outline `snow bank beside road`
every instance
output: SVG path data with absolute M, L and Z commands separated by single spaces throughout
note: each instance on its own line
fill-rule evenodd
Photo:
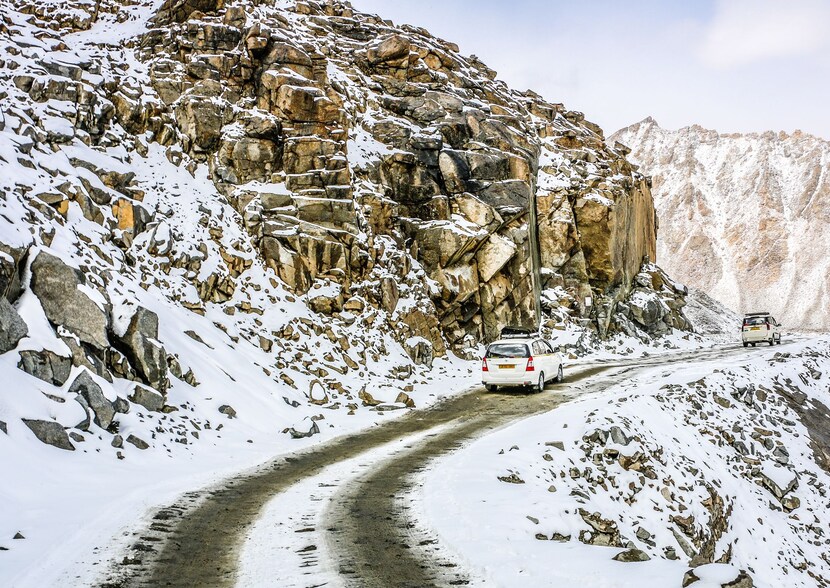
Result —
M 579 586 L 650 587 L 679 586 L 690 565 L 726 561 L 752 575 L 756 587 L 822 586 L 814 577 L 830 578 L 830 558 L 824 534 L 829 476 L 815 461 L 805 411 L 814 424 L 830 416 L 821 406 L 830 404 L 830 339 L 825 338 L 718 361 L 701 363 L 675 372 L 658 367 L 639 377 L 494 434 L 443 460 L 425 477 L 420 510 L 426 522 L 472 571 L 497 586 Z

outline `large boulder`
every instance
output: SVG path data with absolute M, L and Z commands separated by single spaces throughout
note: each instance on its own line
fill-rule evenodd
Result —
M 24 423 L 35 435 L 40 441 L 58 448 L 71 451 L 75 449 L 70 440 L 63 426 L 59 422 L 28 419 L 22 419 Z
M 31 288 L 40 301 L 46 315 L 51 323 L 62 326 L 75 335 L 82 341 L 98 349 L 105 349 L 110 346 L 107 334 L 109 324 L 109 311 L 106 304 L 98 304 L 86 291 L 86 280 L 80 271 L 67 265 L 58 258 L 46 252 L 40 252 L 31 264 Z
M 630 308 L 632 318 L 638 323 L 648 329 L 652 329 L 671 311 L 668 307 L 655 292 L 637 288 L 628 301 Z
M 129 396 L 129 400 L 134 403 L 144 407 L 146 410 L 157 412 L 161 410 L 164 405 L 164 397 L 156 391 L 148 389 L 137 384 L 134 389 L 133 394 Z
M 140 306 L 131 319 L 130 323 L 124 335 L 119 338 L 122 345 L 122 350 L 144 382 L 163 394 L 168 386 L 166 352 L 164 348 L 158 341 L 158 316 L 153 312 Z
M 0 355 L 15 348 L 21 339 L 25 337 L 28 333 L 28 328 L 25 322 L 19 315 L 14 308 L 5 297 L 0 297 Z
M 410 50 L 410 42 L 401 35 L 393 34 L 383 39 L 376 41 L 367 48 L 367 59 L 371 65 L 382 64 L 389 66 L 402 66 L 408 61 Z
M 89 408 L 93 412 L 95 424 L 104 429 L 108 429 L 112 423 L 115 413 L 112 403 L 105 397 L 100 387 L 94 380 L 87 370 L 83 370 L 75 379 L 69 389 L 69 394 L 76 394 L 81 397 Z
M 44 349 L 39 351 L 29 350 L 20 351 L 20 360 L 18 364 L 18 368 L 35 377 L 56 386 L 61 386 L 68 380 L 72 366 L 72 358 L 62 356 L 49 350 Z

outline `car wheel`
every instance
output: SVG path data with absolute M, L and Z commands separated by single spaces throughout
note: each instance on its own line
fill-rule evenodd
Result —
M 743 346 L 744 348 L 748 347 L 749 343 L 747 342 L 743 342 Z
M 486 384 L 485 386 L 485 390 L 488 392 L 494 392 L 497 390 L 497 386 L 492 384 Z
M 771 346 L 773 346 L 775 344 L 775 340 L 774 336 L 770 339 L 769 344 Z
M 756 342 L 752 342 L 751 345 L 754 347 L 756 347 Z
M 557 376 L 555 380 L 558 384 L 559 383 L 563 382 L 564 378 L 563 369 L 562 365 L 560 364 L 558 368 L 558 371 Z
M 545 387 L 545 377 L 543 372 L 541 372 L 539 378 L 536 388 L 536 392 L 543 392 Z

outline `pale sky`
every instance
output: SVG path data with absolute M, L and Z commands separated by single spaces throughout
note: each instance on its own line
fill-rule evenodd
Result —
M 429 0 L 351 0 L 357 9 L 400 23 L 422 26 L 441 38 L 458 43 L 463 54 L 476 54 L 512 87 L 535 90 L 551 102 L 563 102 L 567 108 L 582 111 L 608 134 L 651 115 L 662 127 L 674 129 L 694 123 L 723 132 L 804 131 L 830 140 L 830 0 Z

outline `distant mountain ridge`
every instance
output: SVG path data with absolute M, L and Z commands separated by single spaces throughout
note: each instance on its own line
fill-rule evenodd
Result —
M 660 223 L 658 235 L 658 263 L 676 278 L 702 290 L 738 312 L 769 310 L 789 327 L 820 330 L 830 329 L 830 258 L 826 241 L 830 231 L 830 142 L 800 131 L 739 134 L 723 134 L 694 125 L 674 131 L 661 128 L 654 119 L 648 118 L 613 134 L 608 141 L 618 141 L 632 149 L 630 159 L 640 165 L 642 172 L 652 176 L 654 199 Z

